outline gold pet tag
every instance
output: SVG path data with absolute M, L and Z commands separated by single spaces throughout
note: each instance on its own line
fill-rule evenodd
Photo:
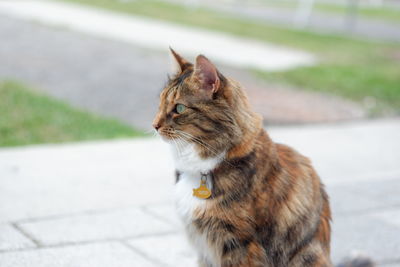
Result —
M 210 189 L 207 188 L 206 179 L 203 179 L 203 176 L 201 179 L 200 187 L 196 189 L 193 189 L 193 196 L 195 196 L 202 199 L 206 199 L 210 197 L 211 196 L 211 192 Z

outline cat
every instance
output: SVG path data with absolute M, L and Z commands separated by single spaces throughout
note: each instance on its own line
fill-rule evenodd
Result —
M 333 266 L 330 257 L 331 214 L 328 197 L 323 185 L 309 159 L 286 145 L 274 143 L 263 128 L 261 116 L 252 111 L 244 91 L 239 83 L 222 75 L 211 61 L 201 54 L 197 57 L 194 65 L 171 49 L 171 53 L 178 66 L 178 70 L 161 92 L 159 110 L 153 122 L 153 126 L 158 132 L 162 139 L 171 144 L 176 170 L 176 181 L 175 190 L 177 211 L 183 222 L 189 239 L 198 254 L 198 266 L 203 267 L 273 267 L 305 267 L 309 266 L 328 267 Z M 201 183 L 210 194 L 207 199 L 195 195 Z

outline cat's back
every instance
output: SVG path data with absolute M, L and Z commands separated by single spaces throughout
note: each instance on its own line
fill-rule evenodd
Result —
M 275 145 L 279 162 L 282 166 L 282 167 L 289 168 L 301 167 L 301 165 L 310 165 L 311 167 L 311 162 L 308 157 L 307 157 L 303 155 L 293 148 L 285 144 L 277 143 L 275 143 Z
M 303 253 L 296 254 L 302 250 L 310 252 L 311 250 L 327 266 L 331 266 L 329 258 L 330 228 L 331 210 L 330 212 L 329 201 L 323 185 L 317 173 L 313 167 L 310 160 L 289 146 L 275 143 L 275 156 L 277 161 L 277 165 L 271 177 L 267 177 L 271 189 L 270 194 L 274 202 L 268 204 L 271 214 L 274 214 L 274 218 L 277 226 L 281 233 L 291 233 L 290 238 L 286 235 L 281 235 L 276 233 L 275 240 L 276 242 L 275 247 L 282 246 L 292 259 L 291 264 L 298 266 L 294 263 L 302 264 L 302 257 Z
M 319 176 L 314 168 L 310 159 L 299 152 L 293 148 L 289 146 L 284 144 L 276 143 L 275 145 L 276 149 L 276 153 L 279 166 L 284 172 L 289 174 L 292 178 L 303 179 L 308 179 L 315 180 L 315 186 L 317 187 L 321 186 L 321 182 Z

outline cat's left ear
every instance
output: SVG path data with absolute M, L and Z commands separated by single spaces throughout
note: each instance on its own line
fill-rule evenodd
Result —
M 170 47 L 170 51 L 173 58 L 173 72 L 176 73 L 180 73 L 184 71 L 187 68 L 193 65 L 177 53 Z
M 217 92 L 220 88 L 220 80 L 218 76 L 218 72 L 216 68 L 213 63 L 210 62 L 205 56 L 201 55 L 199 55 L 198 57 L 197 55 L 194 71 L 193 77 L 200 83 L 200 88 L 205 91 L 207 95 L 211 96 Z

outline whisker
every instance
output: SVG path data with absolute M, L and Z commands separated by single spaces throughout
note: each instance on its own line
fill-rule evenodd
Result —
M 145 134 L 150 134 L 151 133 L 155 134 L 153 133 L 157 130 L 154 129 L 149 130 L 145 131 Z
M 177 130 L 178 134 L 183 134 L 181 135 L 188 137 L 190 141 L 191 140 L 201 145 L 206 148 L 210 151 L 214 153 L 216 155 L 220 154 L 218 153 L 217 153 L 216 149 L 215 149 L 210 145 L 206 143 L 206 142 L 201 139 L 194 136 L 188 133 L 182 131 L 178 131 Z
M 182 139 L 178 137 L 179 138 L 176 138 L 177 143 L 179 148 L 181 152 L 181 154 L 179 155 L 183 156 L 183 152 L 184 148 L 183 140 Z
M 177 142 L 174 137 L 173 139 L 172 137 L 172 140 L 178 153 L 178 156 L 181 156 L 181 152 Z
M 188 136 L 187 136 L 189 140 L 193 141 L 193 142 L 198 144 L 200 145 L 209 151 L 216 156 L 219 154 L 219 153 L 210 146 L 208 144 L 204 143 L 204 141 Z
M 218 156 L 220 155 L 212 146 L 208 144 L 204 141 L 190 134 L 183 131 L 177 130 L 174 131 L 179 135 L 188 139 L 200 145 L 209 151 L 216 156 Z M 224 158 L 222 160 L 232 167 L 237 168 L 229 162 Z M 183 139 L 187 143 L 188 143 L 187 140 Z

